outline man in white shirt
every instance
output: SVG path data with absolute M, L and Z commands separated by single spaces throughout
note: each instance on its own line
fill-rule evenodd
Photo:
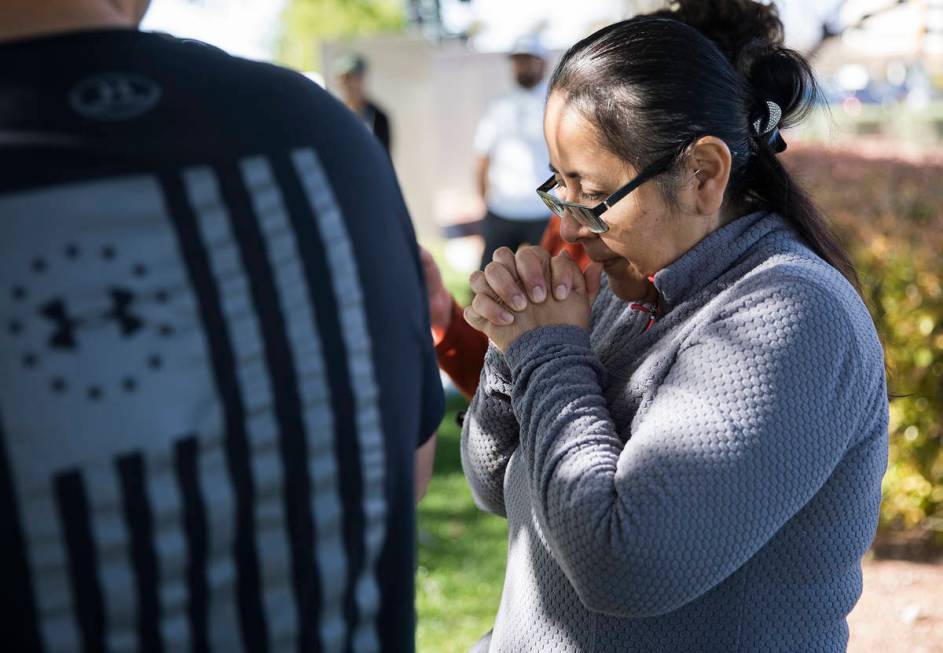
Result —
M 546 208 L 534 191 L 547 178 L 549 161 L 543 136 L 543 115 L 546 92 L 544 77 L 546 70 L 546 52 L 535 35 L 519 38 L 510 56 L 516 87 L 490 104 L 479 124 L 475 135 L 474 148 L 478 156 L 477 167 L 478 190 L 487 207 L 484 225 L 485 246 L 481 268 L 491 261 L 494 251 L 503 245 L 515 249 L 522 243 L 538 243 L 546 227 L 549 216 Z

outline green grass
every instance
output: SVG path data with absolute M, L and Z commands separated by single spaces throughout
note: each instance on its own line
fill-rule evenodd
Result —
M 468 305 L 472 299 L 472 294 L 468 283 L 469 277 L 468 273 L 458 271 L 451 267 L 445 257 L 445 241 L 440 240 L 424 241 L 422 245 L 431 253 L 439 268 L 444 285 L 461 306 Z
M 419 507 L 419 565 L 417 575 L 417 608 L 418 614 L 417 653 L 463 653 L 493 626 L 503 584 L 507 547 L 507 525 L 505 520 L 481 511 L 475 506 L 461 470 L 459 447 L 460 429 L 455 420 L 456 414 L 467 407 L 467 400 L 453 396 L 448 403 L 445 417 L 440 428 L 434 473 L 427 495 Z M 467 304 L 471 298 L 467 274 L 455 272 L 444 259 L 442 242 L 425 243 L 439 264 L 445 285 L 461 304 Z
M 440 429 L 434 475 L 427 495 L 419 507 L 419 565 L 417 577 L 417 606 L 418 616 L 417 653 L 463 653 L 493 625 L 502 588 L 506 558 L 507 526 L 505 520 L 481 511 L 475 506 L 462 473 L 459 452 L 459 430 L 454 416 L 468 404 L 463 398 L 454 397 L 448 401 L 446 416 Z

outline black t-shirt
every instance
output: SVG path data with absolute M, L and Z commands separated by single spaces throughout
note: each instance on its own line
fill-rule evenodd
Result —
M 0 508 L 1 641 L 12 650 L 202 650 L 409 651 L 413 649 L 414 451 L 437 427 L 443 408 L 415 236 L 387 155 L 349 111 L 300 75 L 273 66 L 236 59 L 205 44 L 132 31 L 97 31 L 0 44 Z

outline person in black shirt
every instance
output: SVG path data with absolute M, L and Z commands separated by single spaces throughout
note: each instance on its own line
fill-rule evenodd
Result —
M 367 96 L 366 88 L 367 61 L 361 55 L 349 54 L 340 57 L 336 60 L 333 67 L 342 100 L 361 120 L 366 127 L 380 141 L 387 153 L 391 155 L 391 133 L 390 122 L 386 113 Z
M 423 279 L 414 233 L 387 155 L 342 105 L 301 75 L 269 65 L 237 59 L 209 45 L 135 30 L 147 3 L 136 0 L 5 0 L 0 6 L 0 524 L 0 641 L 4 650 L 281 651 L 413 651 L 414 641 L 415 496 L 428 478 L 435 431 L 443 413 L 443 396 L 432 347 Z

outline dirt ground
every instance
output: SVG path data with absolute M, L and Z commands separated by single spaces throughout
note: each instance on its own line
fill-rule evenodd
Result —
M 943 560 L 932 563 L 925 563 L 894 560 L 872 560 L 864 563 L 864 589 L 861 599 L 849 618 L 850 634 L 849 653 L 943 653 Z

